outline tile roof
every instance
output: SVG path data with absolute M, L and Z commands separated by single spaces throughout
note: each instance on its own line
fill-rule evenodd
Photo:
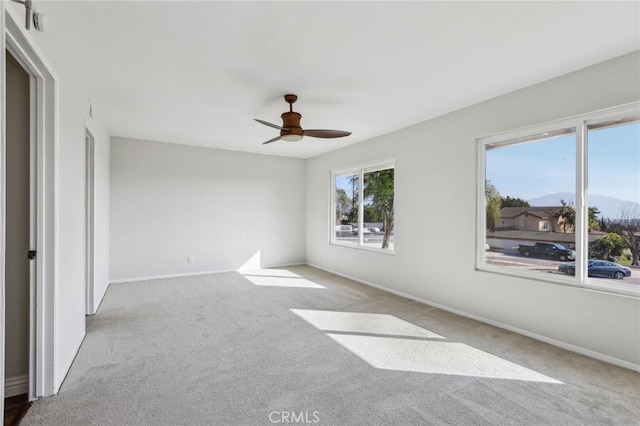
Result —
M 542 207 L 506 207 L 501 209 L 500 216 L 503 218 L 514 218 L 526 213 L 530 215 L 542 218 L 549 218 L 554 217 L 556 213 L 562 209 L 562 206 L 546 206 Z

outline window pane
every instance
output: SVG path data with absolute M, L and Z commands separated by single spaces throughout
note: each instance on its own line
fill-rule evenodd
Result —
M 542 274 L 561 274 L 560 269 L 570 274 L 575 256 L 575 181 L 576 141 L 574 129 L 569 129 L 486 146 L 486 171 L 485 194 L 486 228 L 485 263 L 514 270 Z
M 335 176 L 335 240 L 344 243 L 358 245 L 358 234 L 357 234 L 358 220 L 359 178 L 357 174 L 349 174 Z
M 364 173 L 363 245 L 365 246 L 393 250 L 394 248 L 394 234 L 393 230 L 394 222 L 394 168 L 381 170 Z
M 604 283 L 613 283 L 612 279 L 619 279 L 620 284 L 626 283 L 637 287 L 640 282 L 640 270 L 628 267 L 633 263 L 637 265 L 640 240 L 640 122 L 631 122 L 627 119 L 622 119 L 618 122 L 614 121 L 590 125 L 587 135 L 588 147 L 588 180 L 589 232 L 589 259 L 588 272 L 589 280 Z M 594 260 L 607 260 L 598 263 Z

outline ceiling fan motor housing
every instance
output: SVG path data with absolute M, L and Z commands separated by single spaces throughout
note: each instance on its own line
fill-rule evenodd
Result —
M 300 125 L 301 116 L 302 115 L 296 112 L 292 111 L 290 112 L 286 112 L 281 115 L 283 122 L 282 126 L 284 129 L 280 131 L 281 136 L 292 135 L 299 135 L 301 138 L 303 135 L 303 131 Z

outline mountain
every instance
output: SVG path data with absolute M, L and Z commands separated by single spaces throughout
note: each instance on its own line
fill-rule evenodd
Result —
M 637 203 L 630 202 L 607 196 L 592 194 L 589 197 L 589 206 L 596 206 L 601 213 L 599 216 L 604 218 L 615 219 L 620 216 L 621 209 L 625 206 L 634 205 L 638 208 L 640 207 Z M 527 200 L 533 206 L 560 206 L 561 204 L 560 200 L 564 200 L 567 204 L 575 204 L 575 194 L 566 192 L 560 192 L 562 193 L 548 194 Z

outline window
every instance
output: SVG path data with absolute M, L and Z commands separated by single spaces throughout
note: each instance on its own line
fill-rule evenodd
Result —
M 588 183 L 587 198 L 589 207 L 585 221 L 590 237 L 588 252 L 589 259 L 613 260 L 613 262 L 603 262 L 603 269 L 595 268 L 588 268 L 588 280 L 603 284 L 617 277 L 626 282 L 640 283 L 638 279 L 639 269 L 632 269 L 632 277 L 626 277 L 624 268 L 616 267 L 615 262 L 624 267 L 638 264 L 640 246 L 640 122 L 630 117 L 620 117 L 612 120 L 594 121 L 587 125 L 587 150 L 588 166 L 587 179 Z M 591 235 L 604 235 L 592 241 Z
M 477 256 L 479 269 L 636 295 L 640 288 L 640 269 L 629 268 L 632 264 L 637 266 L 640 246 L 640 102 L 630 105 L 494 136 L 479 139 L 478 233 Z M 485 250 L 487 244 L 492 250 Z
M 332 175 L 331 243 L 345 246 L 389 253 L 394 252 L 394 164 L 391 160 L 352 168 L 333 171 Z

